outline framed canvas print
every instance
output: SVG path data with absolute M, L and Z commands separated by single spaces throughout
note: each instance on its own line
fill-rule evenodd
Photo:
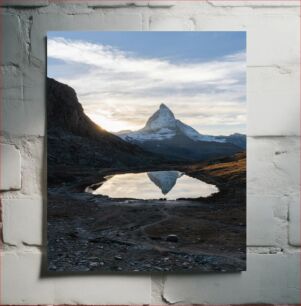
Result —
M 169 272 L 176 271 L 197 272 L 220 271 L 246 271 L 246 37 L 245 32 L 49 32 L 47 39 L 47 100 L 48 228 L 48 271 L 68 272 L 96 271 L 111 272 Z

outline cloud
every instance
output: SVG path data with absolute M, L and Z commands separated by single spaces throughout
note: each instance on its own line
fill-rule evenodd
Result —
M 84 108 L 85 112 L 106 128 L 116 131 L 122 126 L 134 129 L 142 127 L 146 119 L 157 109 L 159 104 L 163 102 L 170 106 L 178 118 L 193 126 L 203 133 L 202 126 L 208 127 L 220 124 L 225 130 L 233 132 L 236 125 L 242 127 L 245 123 L 245 71 L 246 67 L 245 56 L 244 52 L 229 55 L 215 61 L 194 63 L 196 62 L 173 63 L 167 59 L 153 58 L 146 58 L 109 46 L 81 41 L 67 40 L 63 38 L 53 38 L 48 40 L 48 56 L 52 59 L 62 61 L 61 67 L 56 64 L 47 68 L 51 77 L 56 77 L 58 70 L 60 73 L 58 79 L 66 83 L 75 89 Z M 73 65 L 77 68 L 72 69 L 72 74 L 62 72 Z M 216 126 L 212 131 L 216 132 Z

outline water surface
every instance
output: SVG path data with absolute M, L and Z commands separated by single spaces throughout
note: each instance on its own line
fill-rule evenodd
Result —
M 200 180 L 188 176 L 183 173 L 176 171 L 153 171 L 155 172 L 132 173 L 122 174 L 106 177 L 106 181 L 97 189 L 92 194 L 99 194 L 108 196 L 112 198 L 131 198 L 148 200 L 149 199 L 160 199 L 175 200 L 179 198 L 192 198 L 207 197 L 219 191 L 215 185 L 208 184 Z

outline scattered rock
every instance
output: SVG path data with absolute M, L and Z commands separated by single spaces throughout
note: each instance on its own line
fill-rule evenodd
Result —
M 160 271 L 164 271 L 164 269 L 160 267 L 156 267 L 158 266 L 154 267 L 154 269 Z
M 49 268 L 49 270 L 57 270 L 57 267 L 54 265 L 50 265 Z
M 72 232 L 68 234 L 70 238 L 78 238 L 78 233 L 74 232 Z
M 102 240 L 101 239 L 100 237 L 96 237 L 96 238 L 89 239 L 89 242 L 92 243 L 98 243 Z
M 163 239 L 159 236 L 150 236 L 150 239 L 153 240 L 161 240 Z
M 177 235 L 173 234 L 171 234 L 167 236 L 166 241 L 173 242 L 178 242 L 178 240 L 179 240 Z

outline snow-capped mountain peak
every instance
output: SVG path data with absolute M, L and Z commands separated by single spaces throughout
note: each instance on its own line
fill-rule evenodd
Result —
M 176 121 L 175 117 L 173 113 L 166 105 L 162 103 L 159 108 L 148 120 L 144 128 L 144 130 L 154 130 L 152 131 L 158 130 L 163 128 L 167 128 L 172 129 L 176 127 Z
M 143 143 L 149 141 L 154 141 L 169 140 L 174 139 L 179 136 L 196 142 L 202 141 L 203 142 L 215 142 L 224 143 L 228 142 L 228 139 L 231 136 L 217 136 L 205 135 L 201 134 L 196 130 L 190 126 L 175 118 L 173 113 L 166 105 L 162 103 L 159 108 L 147 121 L 145 126 L 141 129 L 137 131 L 122 131 L 116 134 L 123 139 L 129 142 L 139 143 Z M 233 140 L 229 141 L 236 144 L 241 139 L 237 139 L 234 143 Z M 242 139 L 245 136 L 241 135 Z M 242 142 L 242 148 L 243 146 L 243 139 Z

